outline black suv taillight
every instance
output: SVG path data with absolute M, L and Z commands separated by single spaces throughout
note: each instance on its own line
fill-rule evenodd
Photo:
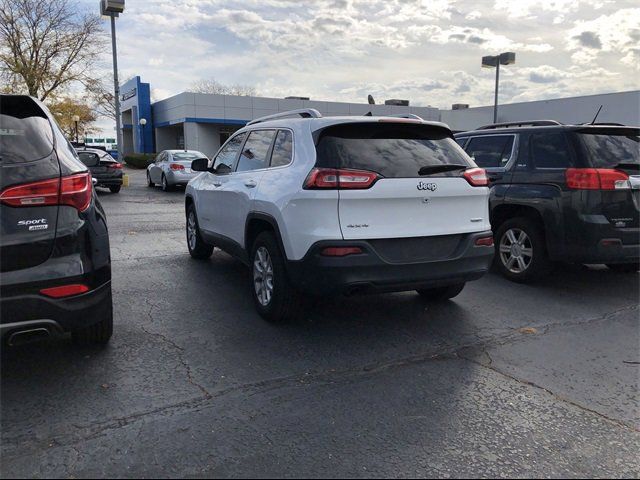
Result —
M 10 187 L 0 193 L 0 202 L 6 205 L 14 207 L 25 207 L 59 205 L 67 205 L 75 207 L 79 212 L 87 209 L 91 203 L 92 191 L 91 174 L 84 173 L 64 177 L 47 180 L 28 183 Z

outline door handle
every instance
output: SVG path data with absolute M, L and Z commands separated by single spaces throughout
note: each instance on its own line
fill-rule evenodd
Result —
M 257 182 L 255 180 L 251 179 L 244 182 L 245 186 L 249 188 L 253 188 L 257 186 Z

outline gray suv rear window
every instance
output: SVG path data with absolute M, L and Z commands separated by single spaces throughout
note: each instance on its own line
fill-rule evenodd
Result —
M 387 178 L 414 178 L 421 177 L 418 173 L 421 167 L 443 164 L 457 164 L 474 166 L 471 160 L 454 140 L 448 131 L 442 128 L 418 124 L 396 123 L 370 123 L 339 124 L 322 130 L 317 143 L 317 167 L 334 168 L 359 169 L 373 171 Z M 441 176 L 460 176 L 459 170 L 437 174 Z
M 4 164 L 28 162 L 40 159 L 50 154 L 53 149 L 53 132 L 49 120 L 38 104 L 28 97 L 24 96 L 0 96 L 0 156 Z

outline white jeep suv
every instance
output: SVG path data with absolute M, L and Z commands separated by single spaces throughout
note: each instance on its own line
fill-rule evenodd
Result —
M 487 177 L 455 142 L 448 126 L 411 115 L 403 117 L 323 117 L 316 110 L 306 109 L 277 114 L 253 120 L 229 138 L 210 163 L 205 159 L 193 161 L 192 170 L 204 172 L 189 182 L 186 190 L 187 242 L 192 258 L 207 259 L 215 246 L 238 258 L 252 269 L 253 296 L 258 312 L 272 322 L 295 317 L 304 294 L 359 293 L 415 290 L 428 299 L 447 299 L 458 295 L 467 281 L 478 279 L 489 269 L 494 250 L 489 220 Z

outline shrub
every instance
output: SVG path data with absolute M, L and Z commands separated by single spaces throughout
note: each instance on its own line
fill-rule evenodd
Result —
M 153 153 L 143 154 L 137 153 L 133 153 L 124 156 L 124 162 L 128 165 L 134 168 L 138 168 L 142 169 L 147 167 L 151 163 L 152 163 L 157 154 Z

